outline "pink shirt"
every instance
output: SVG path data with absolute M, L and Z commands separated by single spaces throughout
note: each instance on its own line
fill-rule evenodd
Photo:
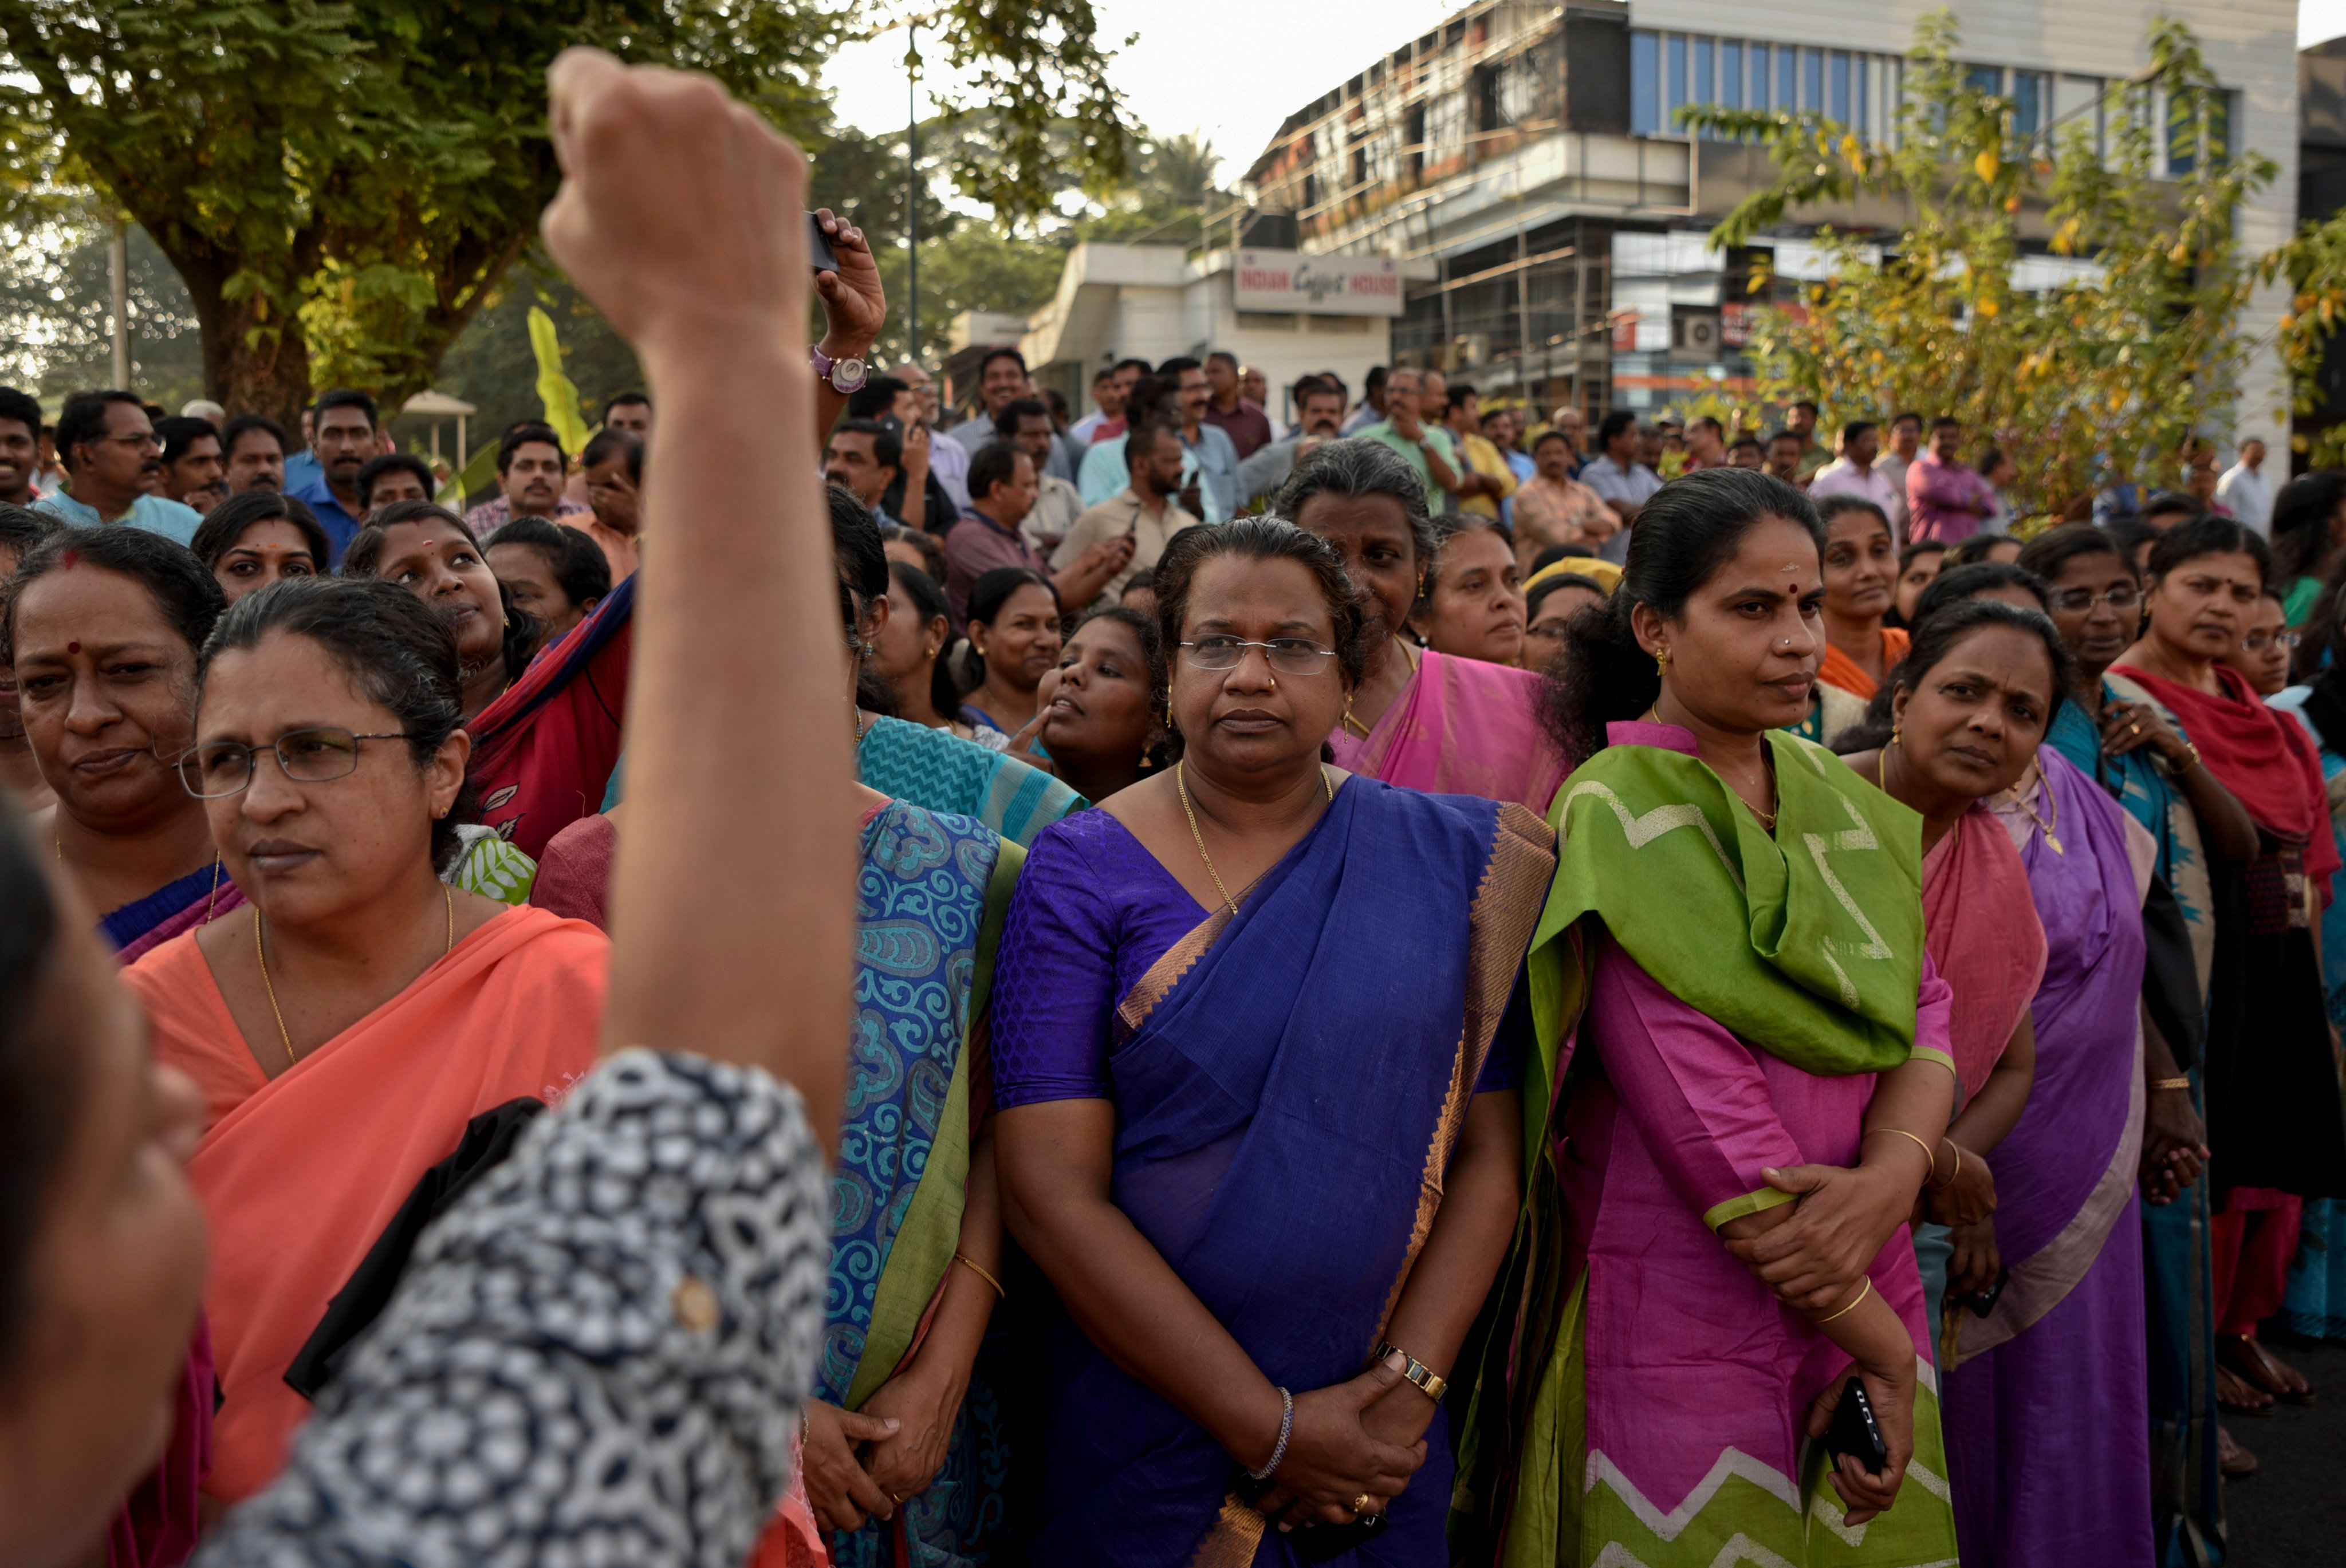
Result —
M 1943 462 L 1927 450 L 1908 468 L 1907 491 L 1911 514 L 1908 539 L 1957 543 L 1978 533 L 1997 502 L 1994 492 L 1981 474 L 1961 464 Z

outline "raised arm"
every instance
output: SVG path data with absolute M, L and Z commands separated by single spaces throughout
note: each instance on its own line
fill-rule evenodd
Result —
M 630 829 L 619 850 L 610 905 L 614 946 L 604 1030 L 606 1050 L 642 1044 L 757 1066 L 798 1087 L 817 1134 L 830 1145 L 842 1103 L 854 929 L 852 774 L 843 711 L 847 675 L 825 509 L 806 433 L 814 423 L 813 380 L 803 339 L 809 275 L 803 235 L 804 161 L 799 150 L 707 77 L 622 66 L 597 51 L 571 50 L 551 69 L 553 141 L 566 178 L 542 224 L 548 252 L 637 351 L 664 419 L 661 456 L 648 476 L 643 510 L 661 541 L 641 586 L 628 725 Z M 691 244 L 676 244 L 671 218 L 678 210 L 701 214 Z M 738 810 L 743 781 L 755 781 L 760 809 Z

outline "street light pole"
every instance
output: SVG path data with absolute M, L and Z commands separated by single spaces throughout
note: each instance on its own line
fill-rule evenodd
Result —
M 108 249 L 112 320 L 112 386 L 118 390 L 129 390 L 131 375 L 130 342 L 129 339 L 127 232 L 124 221 L 117 216 L 113 225 Z
M 919 361 L 918 249 L 920 241 L 919 209 L 917 79 L 918 75 L 917 26 L 908 26 L 908 46 L 905 59 L 908 70 L 907 265 L 907 361 Z

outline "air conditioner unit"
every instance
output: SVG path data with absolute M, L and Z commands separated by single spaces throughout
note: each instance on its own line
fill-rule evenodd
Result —
M 1677 348 L 1691 357 L 1714 358 L 1719 354 L 1722 345 L 1721 323 L 1718 317 L 1710 315 L 1677 314 L 1675 319 L 1678 328 Z

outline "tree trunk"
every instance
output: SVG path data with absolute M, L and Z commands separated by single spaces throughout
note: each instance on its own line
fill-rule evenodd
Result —
M 237 269 L 232 260 L 208 253 L 168 256 L 187 285 L 198 319 L 206 395 L 219 403 L 232 415 L 258 412 L 278 422 L 298 443 L 300 416 L 312 400 L 306 345 L 298 323 L 273 311 L 263 321 L 258 298 L 225 299 L 220 286 Z M 272 334 L 254 331 L 270 327 L 280 329 Z

